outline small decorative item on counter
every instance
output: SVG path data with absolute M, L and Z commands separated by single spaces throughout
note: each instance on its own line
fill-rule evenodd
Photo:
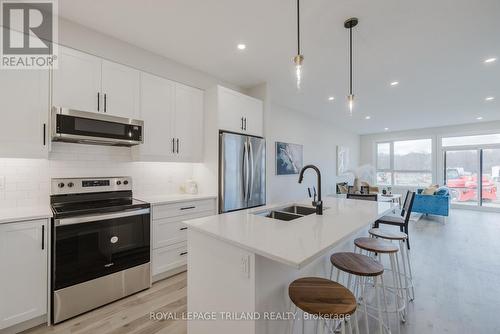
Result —
M 387 190 L 385 189 L 383 189 L 382 192 L 383 195 L 386 195 L 387 194 Z
M 188 179 L 185 184 L 184 187 L 184 191 L 185 193 L 194 195 L 198 193 L 198 186 L 196 181 L 189 179 Z
M 391 195 L 392 193 L 392 187 L 387 187 L 388 194 Z

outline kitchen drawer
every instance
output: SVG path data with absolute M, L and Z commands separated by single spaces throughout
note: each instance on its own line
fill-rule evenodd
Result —
M 164 218 L 174 217 L 186 215 L 207 211 L 212 211 L 215 215 L 215 199 L 206 199 L 204 200 L 188 201 L 184 202 L 174 203 L 170 204 L 158 205 L 153 206 L 153 214 L 152 219 L 154 220 Z
M 187 242 L 182 242 L 173 245 L 153 250 L 153 276 L 157 275 L 182 266 L 187 264 Z
M 181 222 L 188 220 L 203 217 L 209 216 L 214 214 L 213 210 L 211 210 L 175 217 L 169 218 L 165 218 L 153 220 L 153 248 L 155 249 L 167 246 L 187 240 L 187 227 Z

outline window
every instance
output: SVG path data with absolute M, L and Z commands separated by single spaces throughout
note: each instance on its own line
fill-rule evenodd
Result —
M 442 138 L 442 147 L 458 146 L 479 145 L 500 144 L 500 134 L 487 134 L 485 135 L 462 136 L 456 137 L 446 137 Z
M 420 139 L 416 140 L 411 140 L 377 143 L 377 184 L 383 186 L 424 186 L 432 184 L 432 139 Z

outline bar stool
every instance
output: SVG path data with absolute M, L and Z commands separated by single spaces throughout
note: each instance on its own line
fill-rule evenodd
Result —
M 364 308 L 364 312 L 366 328 L 366 334 L 369 334 L 368 313 L 368 301 L 366 293 L 366 288 L 369 284 L 367 279 L 373 279 L 373 285 L 375 289 L 378 317 L 371 315 L 370 316 L 378 320 L 380 333 L 383 333 L 383 328 L 390 334 L 389 322 L 387 308 L 387 302 L 383 277 L 384 268 L 382 264 L 371 258 L 365 255 L 348 252 L 342 252 L 331 255 L 330 260 L 332 265 L 330 275 L 330 279 L 332 279 L 333 273 L 333 269 L 337 268 L 337 275 L 336 280 L 339 281 L 341 271 L 348 274 L 348 280 L 347 287 L 350 288 L 351 284 L 351 275 L 355 276 L 354 287 L 353 289 L 357 298 L 358 293 L 358 289 L 361 290 L 358 301 Z M 387 318 L 387 324 L 385 324 L 382 315 L 382 310 L 380 298 L 381 293 L 383 294 L 384 304 L 384 308 Z
M 408 250 L 406 246 L 406 242 L 408 237 L 406 233 L 398 231 L 387 231 L 377 228 L 373 228 L 369 230 L 369 234 L 373 237 L 384 239 L 390 241 L 399 241 L 399 248 L 402 262 L 403 270 L 403 275 L 405 282 L 404 288 L 406 292 L 407 298 L 405 298 L 409 301 L 413 301 L 415 297 L 415 293 L 414 288 L 412 270 L 411 263 Z
M 333 332 L 337 325 L 341 325 L 341 333 L 345 334 L 346 324 L 349 328 L 349 333 L 352 334 L 352 325 L 350 321 L 350 317 L 353 313 L 355 318 L 356 333 L 360 334 L 357 325 L 356 311 L 357 305 L 355 297 L 347 288 L 340 284 L 327 279 L 315 277 L 306 277 L 297 279 L 290 284 L 288 290 L 289 297 L 295 306 L 295 309 L 299 308 L 303 311 L 302 328 L 302 333 L 304 334 L 304 317 L 305 313 L 317 317 L 320 326 L 323 320 L 323 326 L 328 328 L 329 332 Z M 291 330 L 293 334 L 296 317 L 294 317 Z M 334 321 L 334 326 L 329 326 L 328 321 Z
M 402 322 L 406 322 L 406 306 L 402 283 L 401 280 L 401 273 L 397 254 L 399 250 L 398 247 L 391 242 L 375 238 L 367 237 L 362 237 L 354 240 L 355 250 L 359 249 L 360 254 L 363 250 L 367 252 L 367 255 L 376 256 L 381 264 L 382 262 L 381 254 L 385 254 L 389 256 L 390 264 L 390 268 L 386 269 L 388 271 L 392 273 L 393 286 L 387 285 L 385 286 L 386 290 L 394 293 L 395 299 L 395 310 L 390 312 L 397 313 L 400 317 Z

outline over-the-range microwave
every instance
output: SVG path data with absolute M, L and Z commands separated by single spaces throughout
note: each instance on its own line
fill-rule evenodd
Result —
M 140 120 L 131 119 L 93 112 L 82 111 L 53 106 L 51 113 L 51 133 L 52 141 L 58 141 L 102 145 L 125 146 L 132 146 L 142 144 L 144 136 L 144 122 Z

